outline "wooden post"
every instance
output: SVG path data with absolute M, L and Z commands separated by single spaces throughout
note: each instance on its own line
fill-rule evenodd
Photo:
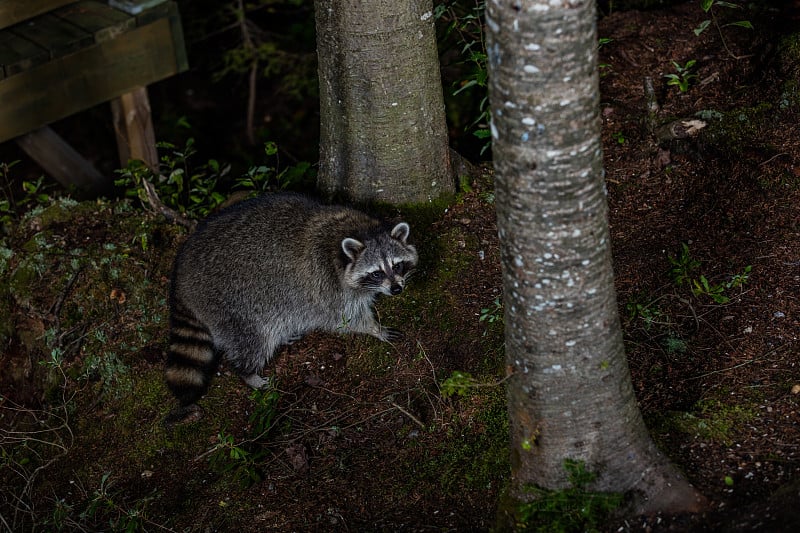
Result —
M 31 132 L 16 138 L 17 143 L 23 151 L 41 167 L 48 174 L 69 190 L 77 189 L 81 193 L 93 195 L 100 195 L 111 191 L 112 180 L 104 176 L 89 162 L 78 153 L 62 138 L 47 125 Z
M 145 87 L 139 87 L 112 100 L 111 104 L 121 166 L 126 167 L 129 160 L 142 160 L 153 172 L 158 172 L 158 157 L 148 95 Z

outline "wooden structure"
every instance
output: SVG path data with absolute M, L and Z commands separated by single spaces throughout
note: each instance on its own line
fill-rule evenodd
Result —
M 106 189 L 112 180 L 103 176 L 46 125 L 107 101 L 111 104 L 120 158 L 124 167 L 130 159 L 140 159 L 154 169 L 158 162 L 146 86 L 187 69 L 188 65 L 176 2 L 164 0 L 0 0 L 0 143 L 13 139 L 50 175 L 66 186 L 94 192 Z

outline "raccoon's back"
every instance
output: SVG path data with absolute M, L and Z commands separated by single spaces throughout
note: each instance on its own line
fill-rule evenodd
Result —
M 340 241 L 358 228 L 372 227 L 378 222 L 360 212 L 347 208 L 321 205 L 303 196 L 292 194 L 278 194 L 264 196 L 239 203 L 207 219 L 182 247 L 176 260 L 172 286 L 173 296 L 190 306 L 208 307 L 214 304 L 253 307 L 268 305 L 276 308 L 295 303 L 298 298 L 309 299 L 335 295 L 341 291 L 340 274 L 342 263 Z

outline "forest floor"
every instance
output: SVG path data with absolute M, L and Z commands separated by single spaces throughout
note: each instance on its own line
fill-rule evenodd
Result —
M 204 417 L 168 431 L 161 421 L 174 404 L 162 382 L 167 330 L 166 295 L 171 262 L 186 231 L 142 210 L 134 201 L 53 202 L 32 211 L 11 227 L 0 249 L 0 341 L 0 531 L 65 530 L 226 531 L 470 531 L 491 529 L 508 472 L 500 270 L 490 171 L 486 172 L 446 210 L 394 213 L 409 220 L 423 262 L 403 295 L 378 302 L 383 323 L 405 330 L 405 338 L 392 346 L 367 338 L 313 334 L 283 349 L 266 372 L 276 377 L 276 390 L 254 395 L 223 367 L 202 403 Z M 692 31 L 709 17 L 693 2 L 666 9 L 614 13 L 600 19 L 601 98 L 605 165 L 617 292 L 631 374 L 642 412 L 656 442 L 710 501 L 705 513 L 682 517 L 646 517 L 597 526 L 606 531 L 782 531 L 800 528 L 800 64 L 797 10 L 734 13 L 750 20 L 759 31 L 712 24 L 698 36 Z M 660 125 L 691 119 L 704 126 L 686 138 L 663 134 Z M 685 92 L 663 77 L 695 59 Z M 648 110 L 644 78 L 652 78 L 657 109 Z M 721 20 L 730 15 L 715 7 Z

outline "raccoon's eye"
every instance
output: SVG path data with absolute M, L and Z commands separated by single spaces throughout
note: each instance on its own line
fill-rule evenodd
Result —
M 370 272 L 368 275 L 370 279 L 377 281 L 381 281 L 383 280 L 385 276 L 384 272 L 380 270 L 375 270 L 377 271 Z
M 395 274 L 399 275 L 403 275 L 406 270 L 406 263 L 404 262 L 400 262 L 400 263 L 393 265 L 393 270 Z

